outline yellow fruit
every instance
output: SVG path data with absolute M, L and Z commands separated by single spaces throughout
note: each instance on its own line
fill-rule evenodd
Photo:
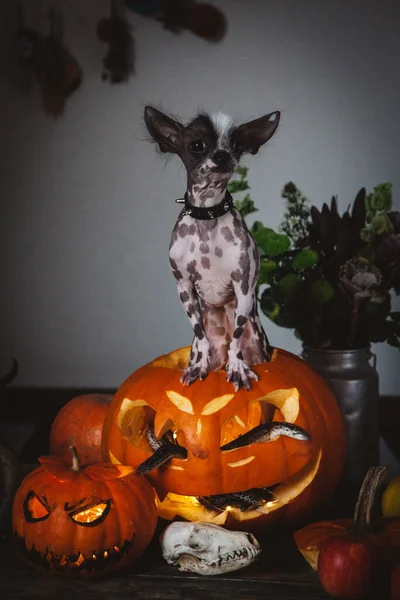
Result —
M 396 476 L 389 484 L 383 494 L 382 499 L 382 514 L 386 517 L 395 517 L 400 516 L 400 476 Z

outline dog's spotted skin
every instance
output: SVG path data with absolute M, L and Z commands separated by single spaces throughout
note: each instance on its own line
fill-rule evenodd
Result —
M 227 380 L 232 382 L 236 390 L 242 386 L 249 390 L 251 379 L 258 379 L 250 366 L 270 360 L 270 347 L 258 315 L 255 289 L 259 273 L 259 256 L 256 244 L 239 212 L 232 206 L 224 215 L 210 220 L 195 219 L 183 209 L 173 229 L 169 251 L 171 268 L 177 284 L 180 299 L 194 332 L 189 364 L 180 381 L 188 386 L 198 379 L 204 379 L 210 371 L 227 368 Z M 279 113 L 273 113 L 237 128 L 222 113 L 212 118 L 202 114 L 185 127 L 148 106 L 145 116 L 148 129 L 163 151 L 176 152 L 184 162 L 188 173 L 187 197 L 191 205 L 198 207 L 213 207 L 225 199 L 227 184 L 242 153 L 246 151 L 254 154 L 273 134 L 279 121 Z M 203 146 L 202 151 L 192 149 Z
M 244 383 L 246 379 L 256 377 L 248 366 L 269 360 L 268 342 L 257 314 L 254 291 L 259 271 L 259 258 L 256 245 L 238 211 L 232 207 L 225 215 L 212 221 L 194 221 L 192 217 L 184 215 L 184 208 L 173 231 L 170 249 L 170 261 L 177 284 L 180 299 L 195 333 L 195 337 L 189 367 L 183 375 L 183 383 L 191 384 L 197 378 L 203 379 L 210 370 L 219 370 L 228 363 L 228 379 L 234 383 Z

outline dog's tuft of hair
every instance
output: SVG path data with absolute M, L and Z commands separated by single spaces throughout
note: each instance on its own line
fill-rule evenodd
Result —
M 233 121 L 231 117 L 226 113 L 222 111 L 211 113 L 210 117 L 219 139 L 220 140 L 227 140 L 230 134 L 235 126 Z

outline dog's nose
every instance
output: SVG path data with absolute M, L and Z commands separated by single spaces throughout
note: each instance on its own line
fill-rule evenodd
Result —
M 232 164 L 232 158 L 229 152 L 223 150 L 219 150 L 214 153 L 214 154 L 212 158 L 216 165 L 220 167 L 227 168 L 229 168 Z

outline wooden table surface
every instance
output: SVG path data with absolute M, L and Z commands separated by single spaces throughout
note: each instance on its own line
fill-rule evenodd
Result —
M 202 576 L 181 572 L 176 568 L 166 563 L 162 557 L 157 536 L 139 561 L 131 568 L 125 572 L 107 576 L 95 581 L 68 580 L 39 573 L 23 563 L 9 539 L 3 539 L 0 543 L 0 600 L 13 600 L 19 598 L 26 600 L 122 600 L 129 599 L 196 600 L 201 598 L 235 600 L 325 600 L 331 596 L 324 592 L 318 581 L 317 575 L 307 564 L 296 548 L 291 536 L 287 534 L 276 538 L 263 539 L 257 536 L 263 548 L 258 562 L 244 569 L 222 576 Z

